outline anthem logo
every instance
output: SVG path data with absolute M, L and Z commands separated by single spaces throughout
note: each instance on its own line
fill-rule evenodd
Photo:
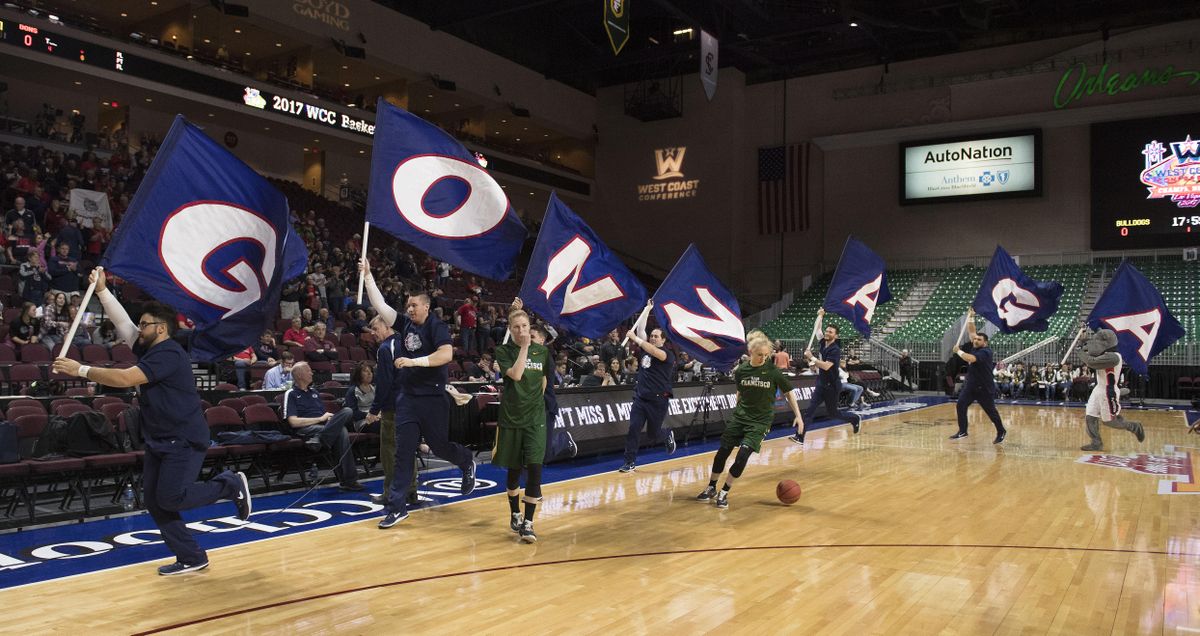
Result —
M 699 179 L 684 179 L 682 168 L 687 147 L 671 147 L 654 150 L 656 174 L 651 177 L 659 183 L 639 184 L 637 188 L 639 201 L 647 201 L 686 198 L 691 198 L 697 196 Z

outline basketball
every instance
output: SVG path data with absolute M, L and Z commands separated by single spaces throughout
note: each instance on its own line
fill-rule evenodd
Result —
M 776 490 L 776 494 L 779 501 L 786 505 L 790 505 L 796 502 L 800 499 L 802 492 L 801 488 L 797 482 L 790 480 L 783 480 L 778 483 Z

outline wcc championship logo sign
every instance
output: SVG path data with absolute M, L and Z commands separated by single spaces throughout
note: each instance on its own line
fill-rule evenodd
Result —
M 309 253 L 291 227 L 289 205 L 283 194 L 184 118 L 178 115 L 100 263 L 113 273 L 138 285 L 154 298 L 175 308 L 196 323 L 191 342 L 192 358 L 205 361 L 224 358 L 256 342 L 278 310 L 282 282 L 304 274 Z
M 652 176 L 653 182 L 637 185 L 638 201 L 654 201 L 693 198 L 698 195 L 700 179 L 686 179 L 683 170 L 683 163 L 688 147 L 681 146 L 656 149 L 654 155 L 656 173 Z
M 1149 193 L 1146 199 L 1158 199 L 1167 198 L 1179 208 L 1195 208 L 1200 202 L 1200 139 L 1194 141 L 1188 133 L 1185 139 L 1165 145 L 1156 140 L 1147 143 L 1142 151 L 1145 161 L 1145 167 L 1139 179 L 1147 188 Z

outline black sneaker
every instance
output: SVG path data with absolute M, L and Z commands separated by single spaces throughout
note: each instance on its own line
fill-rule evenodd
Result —
M 387 529 L 406 519 L 408 516 L 407 510 L 400 512 L 389 512 L 384 518 L 379 521 L 378 526 L 381 529 Z
M 806 434 L 802 433 L 797 433 L 788 437 L 788 439 L 798 444 L 803 445 L 805 442 L 804 435 Z
M 714 499 L 714 503 L 718 509 L 727 509 L 729 505 L 728 500 L 728 492 L 724 490 L 720 490 L 716 495 Z
M 158 570 L 159 575 L 166 576 L 170 576 L 195 572 L 207 568 L 209 564 L 207 560 L 200 564 L 190 565 L 178 561 L 171 564 L 159 567 Z
M 967 432 L 963 431 L 958 431 L 953 435 L 948 438 L 952 440 L 954 439 L 958 439 L 967 437 Z
M 533 524 L 532 520 L 524 520 L 519 531 L 519 538 L 522 543 L 537 543 L 538 538 L 533 528 Z
M 634 471 L 635 466 L 634 462 L 626 462 L 619 468 L 619 472 L 624 473 L 628 473 Z
M 677 450 L 677 446 L 673 430 L 668 430 L 667 434 L 667 438 L 665 442 L 665 449 L 668 454 L 672 454 Z
M 311 452 L 317 452 L 321 451 L 322 445 L 320 438 L 316 436 L 305 439 L 304 443 L 306 448 Z
M 510 528 L 513 532 L 518 533 L 520 532 L 523 524 L 523 518 L 520 512 L 512 512 L 511 515 Z
M 1130 422 L 1134 427 L 1133 433 L 1134 433 L 1138 442 L 1140 443 L 1145 441 L 1145 433 L 1143 425 L 1139 422 Z
M 1085 451 L 1103 451 L 1103 444 L 1091 443 L 1081 447 L 1080 450 Z
M 862 418 L 858 414 L 850 413 L 851 419 L 850 423 L 851 423 L 854 434 L 858 434 L 860 430 Z
M 250 488 L 248 484 L 248 480 L 244 472 L 237 472 L 235 476 L 237 477 L 237 486 L 238 490 L 235 494 L 233 500 L 237 508 L 238 514 L 238 518 L 244 521 L 248 519 L 252 511 L 252 504 Z
M 1006 429 L 1002 429 L 997 435 L 994 440 L 993 444 L 999 444 L 1003 443 L 1006 437 L 1007 431 Z
M 471 494 L 475 488 L 476 484 L 476 463 L 472 458 L 469 468 L 464 468 L 460 484 L 460 495 L 465 496 Z
M 717 495 L 717 491 L 715 487 L 711 485 L 707 487 L 700 494 L 696 496 L 696 500 L 701 501 L 708 501 L 713 499 Z

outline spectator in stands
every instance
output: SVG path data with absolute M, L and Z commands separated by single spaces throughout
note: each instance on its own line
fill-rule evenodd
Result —
M 79 228 L 74 210 L 68 210 L 66 217 L 66 222 L 58 232 L 56 238 L 58 245 L 67 245 L 69 257 L 77 261 L 81 258 L 84 246 L 84 239 L 83 234 Z
M 284 388 L 289 388 L 293 381 L 294 355 L 289 351 L 282 351 L 279 364 L 269 369 L 264 376 L 262 390 L 274 390 Z
M 292 319 L 300 316 L 300 309 L 299 304 L 301 292 L 301 282 L 299 278 L 285 283 L 281 291 L 280 302 L 280 317 L 283 319 Z
M 791 368 L 791 357 L 784 346 L 782 340 L 777 339 L 774 344 L 775 353 L 774 354 L 774 363 L 777 368 L 783 371 L 789 371 Z
M 311 337 L 306 340 L 304 346 L 305 358 L 309 361 L 326 361 L 335 362 L 338 360 L 337 349 L 333 342 L 327 339 L 327 331 L 324 323 L 317 322 L 314 326 Z
M 608 333 L 604 342 L 599 348 L 600 362 L 611 371 L 611 361 L 614 359 L 624 360 L 628 353 L 625 347 L 620 343 L 620 335 L 616 329 Z
M 580 378 L 579 386 L 587 388 L 602 386 L 607 375 L 606 368 L 602 365 L 593 365 L 590 372 Z
M 176 324 L 175 339 L 183 344 L 187 342 L 195 328 L 195 323 L 181 312 L 178 312 L 175 317 Z
M 9 262 L 21 262 L 26 261 L 34 250 L 38 240 L 37 235 L 26 224 L 22 218 L 18 218 L 11 224 L 11 229 L 6 237 L 9 251 Z
M 633 383 L 640 368 L 637 358 L 631 355 L 624 362 L 623 374 L 628 383 Z M 674 365 L 672 360 L 672 373 L 674 370 Z
M 439 261 L 437 264 L 437 287 L 445 288 L 450 278 L 452 268 L 451 264 L 445 261 Z
M 389 497 L 396 466 L 396 399 L 401 388 L 398 378 L 399 372 L 395 365 L 397 344 L 393 327 L 383 317 L 376 315 L 368 325 L 368 329 L 379 343 L 376 352 L 376 356 L 378 373 L 373 375 L 376 381 L 373 397 L 364 420 L 368 426 L 377 426 L 380 437 L 380 462 L 383 468 L 384 476 L 381 493 L 371 495 L 371 502 L 377 504 L 386 504 Z M 410 470 L 415 470 L 415 463 Z M 412 484 L 416 483 L 414 475 Z
M 1012 392 L 1013 378 L 1012 371 L 1003 363 L 997 363 L 994 373 L 994 380 L 996 384 L 999 395 L 1004 396 L 1011 396 Z
M 248 377 L 248 368 L 257 362 L 257 357 L 253 347 L 248 347 L 232 355 L 231 360 L 234 365 L 236 380 L 238 387 L 243 390 L 249 390 Z
M 116 333 L 114 324 L 110 320 L 106 319 L 101 321 L 98 327 L 93 331 L 92 338 L 92 343 L 109 348 L 118 342 L 118 337 Z
M 49 259 L 47 270 L 51 278 L 50 284 L 52 289 L 70 295 L 77 295 L 80 291 L 80 276 L 78 270 L 79 263 L 77 259 L 70 256 L 70 247 L 64 243 L 58 243 L 57 253 Z
M 294 385 L 285 395 L 281 409 L 281 417 L 291 428 L 292 434 L 305 439 L 305 445 L 313 452 L 326 448 L 332 449 L 335 462 L 334 472 L 341 490 L 356 492 L 366 489 L 358 482 L 357 468 L 346 427 L 353 421 L 354 412 L 349 408 L 342 408 L 336 414 L 328 412 L 318 390 L 312 386 L 313 372 L 306 362 L 297 362 L 292 369 Z
M 367 321 L 366 312 L 361 309 L 355 309 L 351 314 L 351 318 L 344 332 L 351 334 L 357 337 L 367 328 Z
M 477 325 L 475 333 L 476 343 L 477 346 L 476 351 L 481 353 L 488 349 L 490 334 L 493 325 L 497 314 L 495 306 L 491 305 L 481 306 L 477 316 Z
M 697 360 L 692 359 L 687 352 L 680 352 L 679 381 L 686 382 L 698 381 L 702 375 L 702 364 Z
M 911 357 L 908 349 L 903 349 L 899 361 L 900 381 L 907 391 L 911 391 L 915 390 L 917 381 L 916 374 L 916 363 Z
M 314 288 L 317 295 L 317 307 L 328 307 L 326 286 L 327 280 L 324 269 L 324 265 L 318 261 L 313 267 L 307 279 L 310 286 Z
M 1074 378 L 1078 376 L 1078 370 L 1073 370 L 1070 362 L 1066 362 L 1061 365 L 1058 373 L 1059 379 L 1057 387 L 1057 391 L 1065 402 L 1070 400 L 1070 390 Z
M 20 346 L 39 343 L 41 323 L 36 316 L 36 304 L 26 301 L 22 304 L 19 316 L 10 323 L 8 336 L 11 343 Z
M 630 384 L 633 379 L 625 377 L 624 366 L 621 359 L 617 358 L 612 358 L 609 363 L 607 372 L 607 376 L 611 384 L 616 385 Z
M 273 366 L 279 357 L 279 353 L 275 343 L 274 331 L 266 330 L 260 336 L 260 341 L 253 346 L 253 350 L 258 362 Z
M 1057 368 L 1050 364 L 1045 364 L 1042 369 L 1038 384 L 1039 390 L 1039 397 L 1047 401 L 1055 400 L 1056 392 L 1059 380 L 1059 373 Z
M 81 347 L 88 344 L 92 344 L 91 335 L 91 330 L 94 326 L 94 315 L 88 312 L 84 312 L 85 314 L 80 321 L 79 326 L 70 344 Z M 68 306 L 68 313 L 67 330 L 69 331 L 70 324 L 74 324 L 76 316 L 82 309 L 76 300 L 80 297 L 78 295 L 72 298 L 72 302 Z
M 1015 366 L 1012 370 L 1012 383 L 1010 391 L 1011 396 L 1015 399 L 1023 398 L 1025 394 L 1026 388 L 1029 382 L 1029 375 L 1023 362 L 1017 362 Z
M 325 286 L 329 310 L 336 319 L 345 309 L 346 291 L 346 284 L 342 277 L 342 267 L 339 265 L 333 265 L 330 269 L 330 273 Z
M 839 370 L 839 377 L 841 381 L 841 391 L 850 393 L 849 408 L 856 409 L 868 406 L 862 396 L 864 392 L 864 387 L 858 384 L 850 383 L 850 378 L 847 369 L 848 361 L 844 359 L 840 361 Z
M 465 354 L 469 355 L 473 353 L 478 354 L 477 344 L 474 335 L 475 329 L 477 325 L 477 310 L 471 297 L 468 297 L 459 308 L 455 311 L 455 321 L 460 330 L 461 341 L 463 350 Z
M 303 328 L 310 334 L 315 323 L 314 314 L 313 310 L 308 307 L 304 307 L 301 311 L 300 317 Z
M 53 300 L 43 307 L 42 316 L 41 338 L 44 345 L 53 350 L 61 341 L 70 327 L 69 310 L 66 295 L 60 292 L 52 294 Z
M 370 413 L 375 398 L 376 388 L 375 383 L 374 364 L 369 361 L 360 361 L 353 370 L 351 376 L 351 385 L 348 389 L 343 401 L 344 406 L 351 409 L 353 413 L 353 425 L 356 431 L 363 431 L 368 423 L 367 417 Z M 377 427 L 371 432 L 377 432 Z
M 14 208 L 8 211 L 5 216 L 5 224 L 10 230 L 17 220 L 22 221 L 24 228 L 31 231 L 40 226 L 32 210 L 26 208 L 26 200 L 24 196 L 19 196 L 14 199 Z
M 29 257 L 28 261 L 20 264 L 19 271 L 19 278 L 21 285 L 21 298 L 34 303 L 42 303 L 45 296 L 50 288 L 50 279 L 41 264 L 41 257 L 34 251 Z
M 285 331 L 283 338 L 283 344 L 287 346 L 304 347 L 309 335 L 302 325 L 302 320 L 298 314 L 292 318 L 291 327 Z
M 331 334 L 336 337 L 337 333 L 336 332 L 335 321 L 329 309 L 323 307 L 317 311 L 317 315 L 314 321 L 315 324 L 321 324 L 325 325 L 327 334 Z

